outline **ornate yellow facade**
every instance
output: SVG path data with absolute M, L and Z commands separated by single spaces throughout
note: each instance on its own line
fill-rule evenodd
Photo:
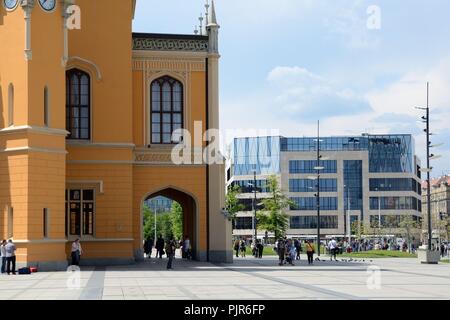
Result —
M 18 248 L 17 259 L 19 264 L 36 265 L 42 269 L 62 269 L 67 267 L 71 241 L 79 237 L 84 248 L 83 262 L 87 264 L 107 264 L 132 263 L 142 258 L 143 222 L 142 211 L 143 201 L 158 194 L 177 200 L 184 208 L 184 232 L 192 239 L 196 259 L 204 261 L 231 261 L 231 225 L 221 213 L 224 201 L 224 172 L 222 164 L 193 164 L 175 165 L 170 158 L 174 142 L 166 135 L 179 127 L 194 133 L 196 123 L 201 123 L 200 135 L 210 128 L 219 128 L 218 83 L 218 69 L 219 57 L 217 45 L 218 27 L 213 6 L 205 35 L 132 34 L 132 23 L 136 3 L 132 0 L 99 0 L 55 1 L 55 8 L 47 8 L 38 0 L 11 0 L 0 4 L 0 238 L 13 238 Z M 81 28 L 69 30 L 67 22 L 71 17 L 66 11 L 73 3 L 79 8 Z

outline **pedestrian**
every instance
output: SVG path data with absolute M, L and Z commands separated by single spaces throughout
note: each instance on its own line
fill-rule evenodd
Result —
M 4 239 L 1 244 L 0 246 L 1 260 L 1 274 L 7 273 L 6 272 L 6 266 L 7 262 L 6 255 L 6 245 L 7 243 L 5 239 Z
M 308 259 L 308 264 L 311 265 L 313 264 L 313 258 L 315 251 L 314 244 L 312 244 L 310 240 L 307 240 L 305 246 L 306 246 L 306 250 Z
M 295 239 L 294 244 L 294 245 L 296 249 L 296 258 L 294 259 L 299 260 L 300 260 L 300 254 L 302 249 L 300 240 L 299 239 Z
M 286 244 L 285 242 L 281 237 L 278 241 L 277 252 L 278 252 L 279 260 L 279 264 L 281 267 L 284 263 L 286 248 Z
M 168 257 L 167 270 L 173 269 L 173 266 L 172 266 L 175 253 L 176 249 L 175 241 L 172 239 L 168 241 L 165 248 L 167 257 Z
M 244 240 L 242 240 L 240 246 L 241 257 L 244 258 L 246 257 L 246 244 Z
M 445 245 L 442 243 L 440 247 L 440 251 L 442 259 L 444 256 L 445 258 Z
M 297 252 L 297 250 L 295 246 L 290 239 L 289 258 L 289 263 L 294 266 L 294 260 L 296 260 Z
M 236 256 L 237 259 L 239 256 L 240 244 L 239 240 L 235 240 L 234 247 L 235 252 Z
M 257 258 L 258 257 L 257 248 L 257 243 L 256 243 L 252 241 L 251 244 L 251 249 L 253 257 Z
M 450 241 L 447 245 L 447 256 L 450 256 Z
M 164 246 L 165 244 L 164 239 L 163 239 L 161 234 L 160 234 L 156 242 L 155 249 L 156 247 L 156 254 L 155 258 L 157 258 L 159 254 L 159 257 L 161 260 L 164 253 Z
M 262 243 L 260 242 L 262 241 L 258 241 L 257 248 L 258 254 L 258 258 L 261 259 L 262 259 L 264 247 Z
M 332 240 L 329 242 L 328 247 L 330 254 L 330 261 L 332 261 L 334 256 L 334 260 L 337 261 L 336 256 L 337 243 L 335 239 L 333 237 Z
M 71 265 L 74 265 L 79 266 L 80 262 L 80 258 L 82 254 L 82 250 L 80 242 L 80 239 L 77 238 L 72 244 L 71 253 Z
M 185 258 L 189 260 L 190 258 L 191 260 L 191 246 L 189 237 L 186 234 L 183 244 L 183 250 Z
M 152 247 L 153 245 L 153 240 L 148 238 L 147 238 L 144 243 L 144 254 L 149 258 L 151 258 Z

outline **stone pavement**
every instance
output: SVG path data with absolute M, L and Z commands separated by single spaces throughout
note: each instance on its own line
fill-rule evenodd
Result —
M 146 259 L 145 262 L 130 266 L 92 267 L 82 267 L 81 272 L 58 272 L 38 273 L 30 275 L 0 276 L 0 300 L 70 300 L 74 299 L 89 300 L 194 300 L 199 299 L 212 300 L 295 299 L 450 299 L 450 264 L 430 265 L 420 265 L 416 259 L 377 259 L 354 262 L 341 262 L 320 261 L 309 267 L 304 258 L 294 266 L 278 266 L 275 256 L 261 259 L 250 258 L 237 258 L 234 264 L 223 264 L 219 265 L 174 259 L 174 270 L 166 271 L 166 259 Z

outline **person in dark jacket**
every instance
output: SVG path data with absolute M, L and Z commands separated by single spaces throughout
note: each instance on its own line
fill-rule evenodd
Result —
M 173 239 L 169 241 L 168 242 L 166 246 L 166 253 L 168 258 L 167 269 L 168 270 L 173 269 L 173 260 L 175 255 L 176 247 L 175 241 Z
M 144 251 L 145 255 L 149 258 L 151 258 L 151 256 L 153 245 L 153 239 L 149 238 L 147 238 L 144 243 Z
M 164 248 L 165 242 L 161 235 L 159 235 L 158 240 L 157 238 L 155 249 L 156 247 L 156 256 L 157 258 L 159 254 L 159 257 L 161 260 L 164 252 Z
M 278 241 L 277 247 L 277 251 L 279 258 L 279 264 L 281 267 L 284 263 L 286 250 L 286 244 L 284 239 L 282 238 L 281 237 Z

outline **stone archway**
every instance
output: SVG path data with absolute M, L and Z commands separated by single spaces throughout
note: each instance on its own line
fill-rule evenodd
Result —
M 186 192 L 173 187 L 169 187 L 153 192 L 149 193 L 145 195 L 141 202 L 141 206 L 140 221 L 144 220 L 143 219 L 143 205 L 144 201 L 160 196 L 162 196 L 177 202 L 181 205 L 183 212 L 183 237 L 187 235 L 191 242 L 192 249 L 193 259 L 198 259 L 198 246 L 199 242 L 198 223 L 198 206 L 197 201 L 194 196 L 189 194 Z M 144 242 L 143 241 L 143 230 L 141 229 L 140 235 L 141 239 L 140 243 Z

